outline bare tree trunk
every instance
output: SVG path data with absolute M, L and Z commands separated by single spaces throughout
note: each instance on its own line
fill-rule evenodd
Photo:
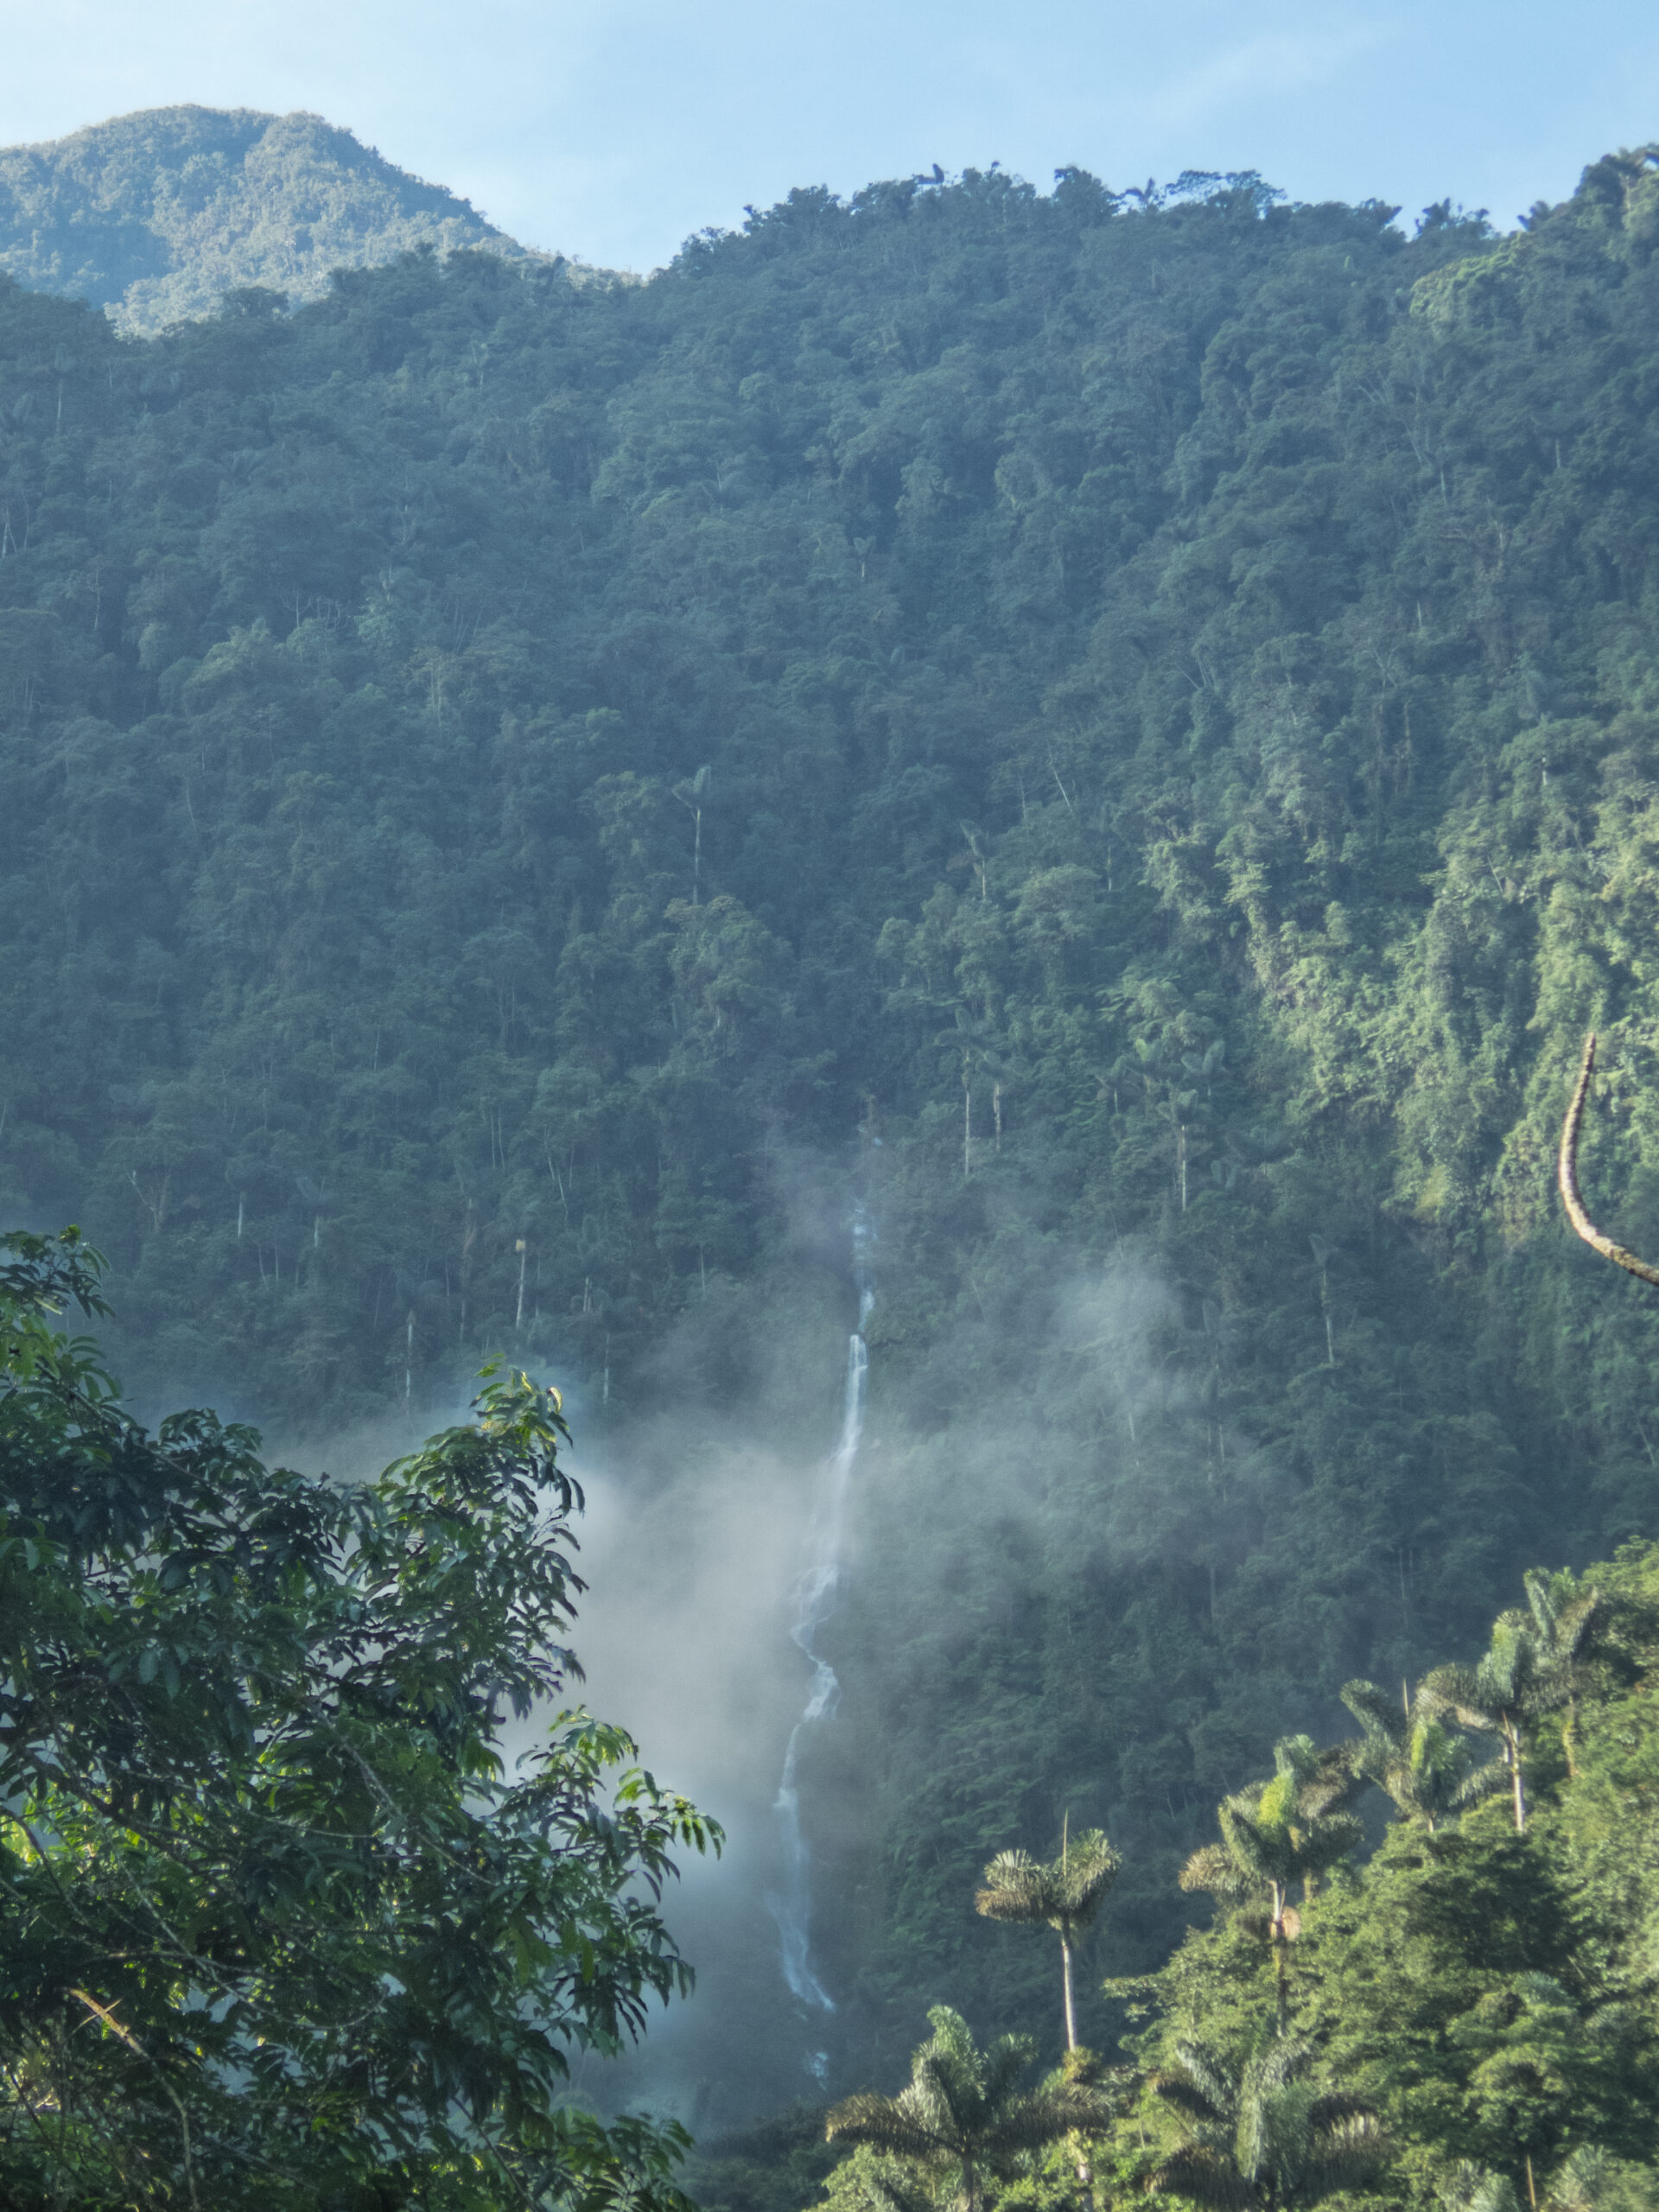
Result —
M 1517 1834 L 1525 1834 L 1527 1810 L 1520 1735 L 1514 1724 L 1506 1719 L 1504 1725 L 1504 1738 L 1506 1755 L 1511 1766 L 1515 1825 Z
M 1074 2005 L 1071 1947 L 1068 1937 L 1062 1934 L 1064 1997 L 1066 2039 L 1066 2047 L 1069 2052 L 1077 2049 Z
M 1566 1211 L 1576 1233 L 1599 1254 L 1642 1280 L 1659 1286 L 1659 1271 L 1617 1243 L 1597 1228 L 1584 1208 L 1578 1182 L 1576 1156 L 1581 1122 L 1595 1066 L 1595 1036 L 1592 1032 L 1586 1039 L 1580 1076 L 1564 1122 L 1558 1160 L 1558 1181 Z

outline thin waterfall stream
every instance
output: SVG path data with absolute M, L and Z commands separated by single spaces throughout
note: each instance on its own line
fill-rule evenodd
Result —
M 808 1561 L 794 1585 L 796 1611 L 790 1637 L 812 1667 L 806 1703 L 790 1735 L 774 1806 L 783 1844 L 783 1885 L 771 1906 L 780 1933 L 783 1976 L 793 1996 L 810 2007 L 830 2014 L 836 2009 L 813 1963 L 810 1940 L 810 1849 L 800 1818 L 798 1764 L 804 1742 L 810 1728 L 834 1719 L 841 1688 L 834 1669 L 817 1649 L 817 1637 L 836 1606 L 849 1484 L 861 1442 L 868 1365 L 865 1327 L 874 1301 L 871 1267 L 874 1231 L 861 1207 L 853 1220 L 854 1280 L 858 1294 L 858 1323 L 848 1343 L 842 1423 L 836 1446 L 828 1464 L 823 1493 L 808 1529 Z M 817 2052 L 809 2059 L 809 2069 L 821 2075 L 828 2059 Z

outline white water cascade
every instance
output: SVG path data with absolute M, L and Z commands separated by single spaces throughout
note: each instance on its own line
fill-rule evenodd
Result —
M 783 1891 L 771 1902 L 781 1939 L 783 1974 L 791 1993 L 805 2005 L 830 2013 L 836 2009 L 812 1963 L 810 1935 L 810 1849 L 801 1827 L 798 1774 L 799 1756 L 806 1731 L 834 1718 L 841 1690 L 837 1676 L 816 1648 L 817 1635 L 835 1608 L 848 1494 L 861 1440 L 868 1363 L 864 1329 L 874 1303 L 870 1264 L 874 1234 L 861 1208 L 853 1224 L 854 1275 L 859 1298 L 858 1325 L 849 1339 L 842 1426 L 836 1446 L 827 1467 L 824 1491 L 808 1529 L 808 1562 L 794 1585 L 796 1611 L 791 1638 L 813 1669 L 805 1706 L 790 1736 L 774 1808 L 781 1830 L 784 1861 Z M 822 2052 L 808 2062 L 810 2070 L 820 2074 L 827 2060 Z

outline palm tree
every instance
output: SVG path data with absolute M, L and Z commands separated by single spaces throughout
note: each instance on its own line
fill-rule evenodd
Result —
M 1428 1712 L 1450 1713 L 1464 1727 L 1499 1736 L 1502 1760 L 1510 1783 L 1516 1832 L 1525 1832 L 1526 1806 L 1523 1764 L 1524 1726 L 1534 1713 L 1538 1670 L 1534 1641 L 1517 1615 L 1505 1612 L 1494 1625 L 1490 1647 L 1474 1668 L 1454 1664 L 1436 1669 L 1424 1680 L 1421 1694 Z
M 960 2212 L 979 2212 L 983 2177 L 1006 2178 L 1024 2156 L 1077 2131 L 1100 2127 L 1109 2116 L 1109 2100 L 1099 2090 L 1071 2080 L 1022 2091 L 1019 2080 L 1035 2059 L 1036 2046 L 1029 2037 L 1002 2037 L 982 2052 L 958 2013 L 939 2005 L 928 2012 L 933 2036 L 912 2055 L 912 2080 L 896 2099 L 866 2092 L 833 2107 L 827 2118 L 825 2139 L 870 2145 L 911 2167 L 957 2180 Z
M 1571 1763 L 1576 1741 L 1577 1700 L 1586 1678 L 1595 1638 L 1605 1618 L 1598 1591 L 1578 1592 L 1561 1605 L 1547 1576 L 1534 1571 L 1524 1577 L 1529 1611 L 1508 1610 L 1495 1622 L 1488 1650 L 1473 1668 L 1455 1664 L 1437 1669 L 1426 1678 L 1420 1694 L 1427 1712 L 1450 1713 L 1463 1727 L 1497 1735 L 1511 1789 L 1516 1833 L 1524 1833 L 1527 1810 L 1523 1769 L 1529 1724 L 1543 1714 L 1566 1708 L 1568 1717 L 1562 1738 Z
M 1321 1875 L 1354 1849 L 1363 1837 L 1360 1822 L 1341 1806 L 1358 1784 L 1341 1756 L 1318 1752 L 1309 1738 L 1300 1736 L 1281 1739 L 1274 1747 L 1274 1778 L 1224 1798 L 1217 1808 L 1223 1841 L 1195 1852 L 1182 1870 L 1179 1885 L 1185 1891 L 1207 1890 L 1223 1899 L 1267 1906 L 1260 1925 L 1275 1958 L 1280 2031 L 1283 2034 L 1287 2018 L 1287 1945 L 1300 1932 L 1300 1917 L 1289 1905 L 1289 1890 L 1300 1881 L 1306 1901 Z
M 1194 2204 L 1234 2212 L 1257 2206 L 1268 2212 L 1316 2204 L 1328 2196 L 1363 2184 L 1387 2156 L 1387 2144 L 1371 2107 L 1348 2092 L 1322 2090 L 1310 2077 L 1313 2055 L 1309 2045 L 1279 2036 L 1261 2045 L 1241 2070 L 1230 2067 L 1217 2053 L 1195 2042 L 1177 2044 L 1177 2066 L 1152 2075 L 1149 2085 L 1156 2095 L 1187 2120 L 1191 2134 L 1147 2178 L 1149 2190 L 1179 2195 Z
M 1541 1704 L 1547 1709 L 1566 1708 L 1562 1742 L 1569 1774 L 1575 1772 L 1578 1735 L 1578 1700 L 1590 1677 L 1590 1662 L 1608 1626 L 1608 1612 L 1597 1589 L 1579 1590 L 1570 1573 L 1552 1579 L 1538 1570 L 1530 1570 L 1522 1577 L 1540 1665 Z
M 1421 1700 L 1395 1702 L 1375 1684 L 1358 1679 L 1345 1685 L 1339 1694 L 1364 1731 L 1360 1739 L 1344 1748 L 1356 1778 L 1375 1784 L 1390 1798 L 1402 1820 L 1420 1821 L 1433 1834 L 1441 1821 L 1508 1786 L 1507 1772 L 1501 1760 L 1478 1765 L 1468 1738 L 1453 1732 Z
M 975 1900 L 977 1911 L 987 1917 L 1024 1925 L 1046 1924 L 1059 1935 L 1062 1950 L 1065 2023 L 1067 2051 L 1077 2050 L 1072 1974 L 1073 1948 L 1079 1935 L 1090 1926 L 1121 1869 L 1122 1861 L 1102 1831 L 1089 1828 L 1071 1846 L 1064 1829 L 1062 1853 L 1057 1860 L 1043 1865 L 1019 1849 L 1001 1853 L 988 1864 Z
M 1621 2164 L 1599 2145 L 1582 2145 L 1567 2156 L 1541 2198 L 1532 2171 L 1529 2153 L 1526 2160 L 1529 2202 L 1546 2212 L 1605 2212 L 1605 2209 L 1630 2202 L 1629 2182 L 1619 2168 Z M 1439 2192 L 1443 2212 L 1520 2212 L 1520 2197 L 1510 2177 L 1467 2160 L 1459 2162 Z

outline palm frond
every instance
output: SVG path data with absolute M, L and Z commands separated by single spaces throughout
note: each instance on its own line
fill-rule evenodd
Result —
M 1344 1743 L 1325 1748 L 1319 1753 L 1313 1770 L 1300 1785 L 1300 1809 L 1316 1818 L 1321 1818 L 1345 1808 L 1357 1799 L 1370 1779 L 1357 1756 L 1361 1747 Z
M 1257 2050 L 1246 2074 L 1243 2088 L 1256 2098 L 1278 2094 L 1308 2071 L 1313 2055 L 1310 2046 L 1300 2040 L 1275 2035 Z
M 1506 1762 L 1500 1758 L 1490 1762 L 1470 1773 L 1459 1786 L 1452 1798 L 1452 1809 L 1464 1810 L 1512 1787 L 1512 1776 Z
M 825 2118 L 825 2140 L 867 2144 L 904 2158 L 924 2158 L 937 2155 L 944 2145 L 905 2106 L 902 2098 L 896 2101 L 870 2091 L 855 2094 L 834 2106 Z
M 1486 1710 L 1512 1709 L 1524 1701 L 1539 1672 L 1541 1654 L 1538 1636 L 1530 1619 L 1514 1610 L 1507 1610 L 1495 1621 L 1488 1649 L 1478 1663 L 1475 1678 L 1481 1700 Z
M 982 1888 L 976 1894 L 976 1903 L 982 1911 L 989 1909 L 981 1901 L 988 1897 L 1023 1898 L 1042 1890 L 1044 1869 L 1030 1854 L 1018 1848 L 998 1853 L 984 1868 Z
M 1301 2195 L 1309 2199 L 1360 2186 L 1387 2160 L 1392 2146 L 1374 2114 L 1365 2113 L 1345 2118 L 1325 2131 L 1319 2147 L 1303 2165 L 1300 2177 Z
M 1280 1827 L 1258 1820 L 1254 1810 L 1233 1798 L 1224 1801 L 1217 1810 L 1224 1842 L 1237 1867 L 1260 1886 L 1292 1878 L 1291 1848 L 1288 1835 Z M 1270 1784 L 1262 1796 L 1268 1796 L 1274 1787 Z
M 1375 2107 L 1355 2092 L 1332 2088 L 1320 2094 L 1308 2107 L 1307 2119 L 1310 2126 L 1316 2129 L 1325 2129 L 1352 2119 L 1376 2119 Z
M 984 2107 L 994 2110 L 1010 2092 L 1020 2076 L 1033 2062 L 1037 2054 L 1036 2042 L 1028 2037 L 1009 2036 L 1001 2037 L 986 2052 L 978 2076 L 979 2096 Z
M 885 2158 L 878 2152 L 873 2159 L 855 2162 L 854 2171 L 872 2212 L 937 2212 L 938 2196 L 936 2188 L 912 2180 L 899 2163 Z
M 1299 1782 L 1307 1779 L 1316 1768 L 1319 1755 L 1312 1738 L 1305 1733 L 1280 1738 L 1274 1745 L 1275 1774 L 1288 1775 Z
M 1050 1918 L 1052 1906 L 1038 1869 L 1039 1880 L 979 1889 L 975 1895 L 975 1909 L 983 1916 L 1018 1924 L 1044 1923 Z
M 1363 1840 L 1363 1826 L 1357 1817 L 1346 1813 L 1332 1813 L 1306 1830 L 1298 1848 L 1296 1872 L 1303 1876 L 1321 1874 L 1355 1850 Z
M 1226 2115 L 1236 2103 L 1241 2085 L 1236 2070 L 1206 2045 L 1187 2038 L 1177 2041 L 1174 2050 L 1182 2073 L 1209 2101 L 1218 2117 Z
M 1439 2191 L 1440 2201 L 1446 2212 L 1518 2212 L 1518 2201 L 1512 2183 L 1506 2177 L 1473 2162 L 1464 2160 L 1458 2162 Z
M 1244 1874 L 1224 1844 L 1210 1844 L 1198 1849 L 1185 1864 L 1179 1877 L 1180 1889 L 1189 1892 L 1206 1891 L 1229 1901 L 1247 1897 L 1264 1885 Z
M 1366 1729 L 1395 1745 L 1402 1743 L 1407 1722 L 1402 1704 L 1369 1680 L 1355 1679 L 1344 1686 L 1339 1693 L 1342 1701 Z
M 1054 1875 L 1062 1912 L 1075 1927 L 1085 1927 L 1093 1920 L 1122 1868 L 1122 1859 L 1102 1831 L 1085 1830 L 1071 1841 L 1061 1861 L 1048 1871 Z
M 1563 1661 L 1579 1661 L 1605 1622 L 1605 1613 L 1599 1591 L 1592 1587 L 1562 1611 L 1556 1624 L 1555 1643 L 1557 1653 Z
M 1189 2145 L 1177 2149 L 1147 2176 L 1144 2186 L 1149 2193 L 1179 2195 L 1200 2206 L 1217 2209 L 1217 2212 L 1239 2212 L 1256 2201 L 1256 2193 L 1230 2160 L 1203 2145 Z
M 1584 2145 L 1571 2153 L 1555 2175 L 1548 2190 L 1548 2212 L 1596 2212 L 1614 2194 L 1609 2184 L 1614 2180 L 1615 2164 L 1607 2150 L 1599 2145 Z
M 1224 2118 L 1224 2107 L 1218 2107 L 1217 2101 L 1183 2069 L 1153 2073 L 1146 2084 L 1155 2096 L 1199 2125 L 1221 2125 Z
M 1480 1732 L 1491 1732 L 1498 1726 L 1496 1713 L 1486 1702 L 1484 1689 L 1474 1669 L 1456 1663 L 1433 1669 L 1420 1687 L 1419 1700 L 1427 1715 L 1451 1714 L 1461 1726 Z
M 1105 2125 L 1110 2115 L 1107 2101 L 1092 2094 L 1064 2089 L 1035 2091 L 1009 2101 L 1000 2115 L 995 2145 L 987 2146 L 988 2152 L 999 2159 L 1046 2145 L 1068 2132 L 1093 2130 Z
M 1553 1643 L 1555 1638 L 1558 1618 L 1550 1593 L 1550 1577 L 1541 1570 L 1530 1569 L 1522 1573 L 1523 1588 L 1536 1630 L 1547 1642 Z
M 953 2144 L 961 2137 L 964 2126 L 972 2128 L 981 2103 L 977 2068 L 963 2065 L 951 2050 L 930 2045 L 918 2051 L 912 2058 L 912 2080 L 897 2101 L 937 2142 Z

